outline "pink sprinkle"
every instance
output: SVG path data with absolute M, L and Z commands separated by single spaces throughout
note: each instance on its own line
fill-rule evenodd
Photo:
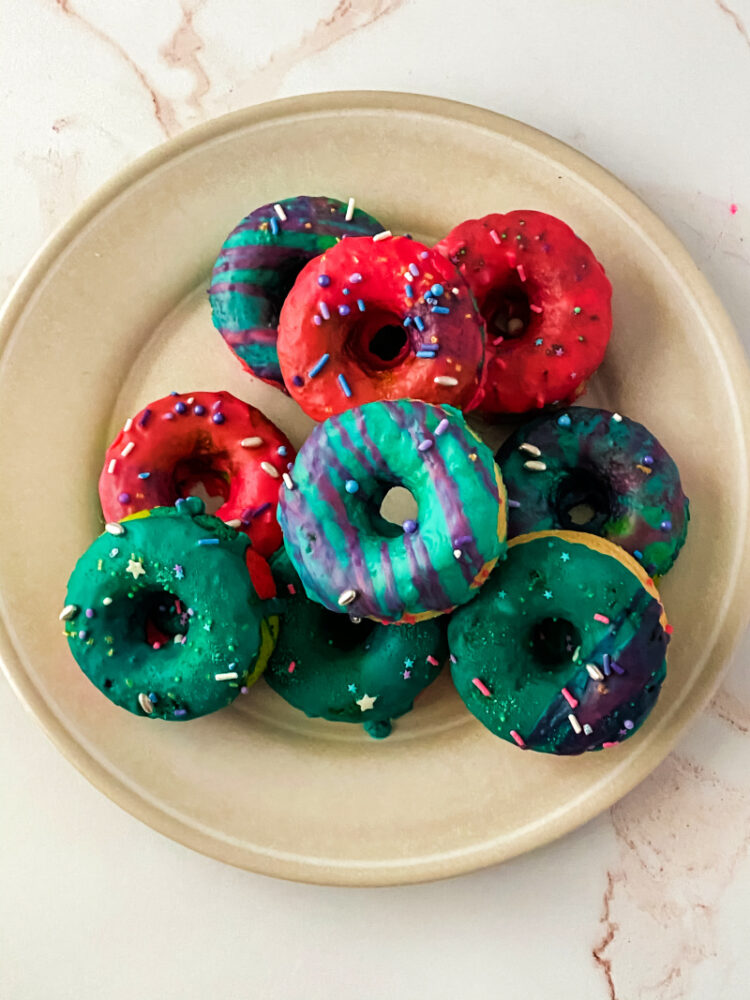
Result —
M 598 613 L 596 613 L 593 617 L 594 620 L 604 624 L 610 624 L 610 620 L 608 617 Z
M 179 599 L 175 599 L 175 609 L 178 614 L 182 614 L 182 608 L 181 603 Z
M 450 656 L 450 662 L 454 664 L 457 663 L 457 660 L 455 656 L 451 653 Z
M 157 641 L 155 642 L 154 642 L 152 647 L 155 651 L 161 648 L 161 643 Z
M 491 697 L 491 692 L 481 679 L 477 677 L 472 679 L 472 683 L 480 692 L 480 693 L 486 697 Z
M 292 661 L 289 665 L 288 670 L 289 673 L 293 673 L 295 671 L 296 665 L 296 661 Z
M 561 690 L 562 694 L 570 706 L 573 708 L 577 707 L 578 701 L 569 691 L 565 686 Z
M 732 203 L 729 207 L 730 213 L 734 215 L 735 214 L 736 214 L 738 210 L 738 206 L 736 203 Z
M 503 342 L 504 338 L 502 335 L 497 337 L 493 340 L 493 346 L 496 346 L 502 342 Z
M 619 741 L 613 741 L 609 742 L 603 742 L 602 745 L 603 748 L 608 748 L 613 747 L 618 745 Z
M 523 748 L 527 747 L 524 741 L 518 732 L 514 730 L 510 730 L 510 735 L 519 747 Z
M 542 313 L 543 311 L 542 307 L 533 304 L 529 304 L 529 307 L 532 312 L 537 313 Z
M 665 627 L 665 631 L 668 635 L 672 635 L 674 630 L 673 626 L 671 624 L 667 624 Z
M 296 594 L 296 589 L 294 585 L 290 583 L 287 586 L 288 593 L 293 596 Z
M 439 665 L 439 661 L 433 656 L 429 654 L 426 658 L 426 661 L 430 664 L 434 666 L 435 666 Z
M 491 229 L 489 233 L 491 238 L 495 244 L 500 245 L 501 240 L 495 229 Z
M 526 281 L 525 267 L 521 264 L 519 264 L 516 269 L 519 277 L 522 282 Z

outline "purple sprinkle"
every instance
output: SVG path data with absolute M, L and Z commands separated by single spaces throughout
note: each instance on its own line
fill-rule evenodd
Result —
M 471 543 L 473 540 L 473 536 L 470 535 L 458 536 L 454 541 L 454 545 L 457 547 Z
M 321 326 L 323 321 L 320 315 L 316 314 L 313 317 L 313 321 L 316 326 Z
M 330 312 L 328 306 L 324 301 L 319 301 L 319 310 L 322 317 L 327 321 L 330 317 Z
M 519 501 L 512 499 L 508 498 L 507 502 L 509 507 L 512 508 L 519 508 L 521 507 L 521 503 Z
M 435 436 L 439 436 L 447 430 L 449 426 L 449 422 L 447 418 L 443 418 L 439 422 L 434 431 Z
M 266 510 L 271 507 L 271 502 L 266 502 L 253 511 L 250 516 L 254 518 L 258 516 Z
M 337 377 L 340 386 L 345 396 L 349 399 L 352 395 L 352 391 L 344 375 L 340 373 Z
M 417 529 L 417 524 L 413 519 L 408 519 L 404 521 L 402 526 L 405 533 L 409 534 L 414 533 Z
M 79 630 L 78 635 L 79 639 L 83 640 L 87 638 L 88 632 L 85 630 Z
M 300 387 L 304 384 L 304 380 L 299 374 L 295 374 L 292 378 L 292 382 L 296 387 Z
M 212 421 L 217 424 L 223 424 L 226 418 L 222 412 L 217 412 L 212 415 Z
M 352 283 L 358 283 L 362 281 L 362 275 L 358 272 L 353 272 L 349 277 L 349 281 Z
M 174 717 L 181 717 L 186 715 L 187 714 L 187 710 L 183 708 L 179 709 L 175 709 L 173 713 Z
M 643 457 L 643 464 L 649 466 L 653 465 L 654 460 L 652 455 L 647 455 Z
M 175 404 L 174 409 L 178 414 L 182 414 L 186 412 L 187 408 L 185 402 L 179 401 Z
M 310 370 L 309 369 L 308 376 L 312 378 L 316 377 L 330 359 L 330 353 L 324 353 Z
M 143 412 L 139 420 L 139 426 L 145 426 L 151 416 L 151 412 L 150 408 L 146 408 Z
M 668 531 L 672 529 L 672 524 L 671 520 L 665 520 L 661 522 L 660 528 L 664 531 Z
M 408 268 L 413 277 L 419 277 L 419 269 L 414 263 L 410 263 Z
M 164 415 L 164 419 L 169 420 L 174 420 L 175 418 L 174 414 L 170 412 L 169 412 Z
M 614 672 L 620 675 L 625 674 L 625 670 L 617 663 L 613 659 L 611 662 L 611 667 Z
M 630 730 L 634 729 L 634 722 L 631 720 L 625 720 L 623 724 L 626 730 Z
M 430 343 L 423 343 L 419 345 L 419 350 L 425 350 L 429 351 L 438 352 L 439 348 L 439 344 L 435 343 L 436 344 Z
M 429 256 L 429 252 L 425 250 L 426 251 L 421 251 L 419 255 L 420 259 L 427 259 Z
M 450 662 L 454 664 L 457 663 L 457 660 L 455 656 L 451 653 L 449 659 L 450 657 Z
M 434 440 L 427 438 L 420 442 L 417 447 L 420 452 L 425 452 L 431 449 L 434 445 Z
M 364 312 L 366 308 L 364 300 L 360 299 L 357 299 L 357 305 L 358 309 L 360 312 Z
M 350 309 L 349 305 L 345 304 L 338 305 L 338 313 L 342 316 L 346 316 L 350 314 Z
M 118 496 L 118 501 L 122 504 L 126 504 L 130 502 L 131 498 L 130 494 L 126 492 L 121 492 Z
M 251 518 L 254 512 L 254 508 L 250 507 L 246 507 L 241 513 L 241 520 L 245 521 Z
M 610 654 L 604 653 L 602 658 L 602 662 L 603 672 L 605 676 L 609 676 L 611 672 L 611 658 Z
M 94 609 L 88 607 L 85 611 L 85 616 L 90 619 L 91 618 L 95 617 L 95 613 Z
M 240 689 L 240 694 L 245 695 L 248 693 L 249 689 L 247 686 L 243 685 Z
M 200 416 L 205 415 L 205 407 L 201 404 L 196 404 L 194 407 L 194 414 Z
M 317 279 L 319 286 L 324 287 L 328 287 L 331 283 L 330 277 L 326 274 L 320 274 Z

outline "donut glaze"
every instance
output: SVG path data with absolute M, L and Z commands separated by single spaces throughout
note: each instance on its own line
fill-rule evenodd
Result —
M 178 501 L 178 507 L 142 511 L 108 528 L 81 556 L 69 580 L 65 606 L 61 614 L 71 651 L 85 675 L 109 700 L 135 714 L 179 722 L 205 715 L 228 705 L 263 672 L 278 629 L 278 619 L 266 612 L 248 571 L 246 555 L 249 550 L 256 570 L 263 558 L 250 550 L 247 537 L 204 512 L 202 500 L 190 498 Z M 266 597 L 268 577 L 261 570 Z
M 137 511 L 173 504 L 177 498 L 187 495 L 201 481 L 210 495 L 220 494 L 225 500 L 214 514 L 249 536 L 255 550 L 267 557 L 281 545 L 281 532 L 274 514 L 283 474 L 294 459 L 296 453 L 285 435 L 254 407 L 225 392 L 196 392 L 170 395 L 151 403 L 127 422 L 108 449 L 99 482 L 99 496 L 106 521 L 117 521 Z
M 299 276 L 281 311 L 278 349 L 282 372 L 290 393 L 308 415 L 319 421 L 354 406 L 382 399 L 413 398 L 469 409 L 478 391 L 484 358 L 483 327 L 470 290 L 445 258 L 407 237 L 389 237 L 346 239 L 308 264 Z
M 243 219 L 226 238 L 214 267 L 209 292 L 214 324 L 232 351 L 250 373 L 285 392 L 276 350 L 278 316 L 284 300 L 297 275 L 307 262 L 346 236 L 371 235 L 383 230 L 383 226 L 364 211 L 355 209 L 350 220 L 346 218 L 348 205 L 334 198 L 298 196 L 259 207 Z
M 511 211 L 461 223 L 435 247 L 456 265 L 474 294 L 487 329 L 486 340 L 487 357 L 482 397 L 477 409 L 487 414 L 521 413 L 553 404 L 570 402 L 584 391 L 586 381 L 601 363 L 611 332 L 611 284 L 590 248 L 562 220 L 538 211 Z
M 289 703 L 309 716 L 333 721 L 361 724 L 372 737 L 381 738 L 390 734 L 392 720 L 412 709 L 415 697 L 438 676 L 446 655 L 445 638 L 441 618 L 393 628 L 365 619 L 355 625 L 344 615 L 331 612 L 306 597 L 301 583 L 283 548 L 273 557 L 271 566 L 277 585 L 280 609 L 279 641 L 269 661 L 264 677 L 271 687 Z
M 389 623 L 411 623 L 441 614 L 471 599 L 505 551 L 505 491 L 491 452 L 467 427 L 459 410 L 412 400 L 374 402 L 349 410 L 316 427 L 300 450 L 292 472 L 293 488 L 281 491 L 278 515 L 287 551 L 309 597 L 330 610 Z M 399 527 L 385 520 L 378 511 L 390 487 L 398 485 L 410 490 L 418 506 L 418 518 Z
M 536 533 L 511 539 L 507 561 L 493 574 L 474 602 L 456 611 L 447 626 L 454 684 L 469 710 L 494 734 L 523 748 L 569 756 L 614 745 L 631 736 L 645 720 L 656 701 L 666 672 L 666 650 L 670 630 L 656 589 L 641 567 L 623 550 L 593 535 L 565 531 Z
M 500 448 L 496 457 L 512 502 L 508 510 L 508 537 L 541 530 L 561 528 L 594 533 L 622 547 L 637 559 L 650 576 L 662 576 L 673 564 L 686 538 L 690 506 L 683 492 L 677 466 L 656 438 L 641 424 L 606 410 L 575 406 L 558 413 L 538 416 L 517 430 Z M 586 524 L 574 523 L 568 512 L 584 503 L 594 514 Z

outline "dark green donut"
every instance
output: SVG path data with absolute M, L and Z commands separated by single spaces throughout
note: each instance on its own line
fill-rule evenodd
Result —
M 205 512 L 203 502 L 196 497 L 178 501 L 176 508 L 164 507 L 139 512 L 107 528 L 80 558 L 69 580 L 66 604 L 61 614 L 72 654 L 87 677 L 114 703 L 137 715 L 180 721 L 208 714 L 229 704 L 262 673 L 272 648 L 278 621 L 268 616 L 252 583 L 246 562 L 249 539 Z
M 437 618 L 410 625 L 381 625 L 365 618 L 356 624 L 345 615 L 330 611 L 305 596 L 304 589 L 285 552 L 282 548 L 271 560 L 281 611 L 281 625 L 278 643 L 269 661 L 265 677 L 271 687 L 289 703 L 309 716 L 340 722 L 361 723 L 372 737 L 381 738 L 391 733 L 391 720 L 410 711 L 416 696 L 438 677 L 446 652 L 442 619 Z

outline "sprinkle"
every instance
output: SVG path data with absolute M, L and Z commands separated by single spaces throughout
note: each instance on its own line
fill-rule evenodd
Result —
M 541 456 L 542 452 L 538 447 L 530 443 L 524 442 L 519 446 L 518 450 L 526 452 L 536 457 Z
M 179 708 L 181 709 L 175 709 L 173 713 L 174 717 L 183 717 L 187 714 L 187 710 L 183 708 Z
M 295 386 L 300 387 L 302 386 L 304 381 L 299 374 L 295 374 L 292 378 L 292 382 Z
M 135 581 L 139 576 L 147 574 L 141 561 L 131 558 L 128 562 L 125 572 L 130 573 Z
M 345 215 L 345 221 L 351 221 L 353 217 L 355 205 L 355 197 L 349 197 L 347 207 Z
M 650 466 L 653 465 L 654 460 L 652 455 L 647 455 L 643 457 L 643 464 Z
M 284 484 L 287 489 L 292 490 L 294 489 L 294 483 L 289 473 L 285 471 L 282 475 L 282 479 Z
M 665 631 L 668 635 L 672 635 L 674 631 L 674 627 L 670 624 L 665 625 Z
M 643 553 L 639 550 L 635 549 L 633 552 L 634 557 L 640 560 L 641 559 L 643 558 Z
M 360 283 L 363 279 L 362 274 L 358 272 L 355 272 L 350 275 L 348 279 L 350 283 Z
M 428 438 L 421 441 L 417 447 L 419 452 L 425 452 L 431 449 L 434 445 L 434 441 Z
M 404 289 L 406 297 L 410 299 L 414 299 L 414 290 L 412 284 L 406 284 Z
M 412 317 L 408 315 L 404 317 L 403 321 L 403 325 L 405 328 L 410 326 L 412 322 Z
M 570 706 L 573 708 L 577 707 L 578 701 L 570 692 L 566 687 L 561 688 L 561 693 Z
M 602 748 L 608 748 L 613 747 L 618 745 L 618 741 L 611 741 L 607 742 L 603 742 L 602 744 Z
M 227 672 L 215 674 L 215 680 L 218 681 L 233 680 L 238 678 L 238 673 L 235 671 L 227 671 Z
M 649 467 L 637 462 L 636 467 L 645 474 L 649 476 L 652 472 L 652 469 Z
M 116 459 L 112 458 L 110 461 L 107 468 L 107 474 L 113 474 L 115 470 L 116 466 Z
M 356 480 L 352 479 L 348 479 L 345 483 L 345 488 L 348 493 L 352 494 L 356 493 L 359 489 L 359 484 Z
M 127 504 L 131 502 L 131 497 L 129 493 L 125 492 L 118 493 L 118 501 L 122 504 Z
M 352 589 L 346 589 L 339 595 L 338 600 L 339 606 L 346 606 L 352 603 L 357 597 L 357 592 Z
M 269 221 L 269 227 L 273 236 L 277 236 L 280 229 L 278 221 L 275 217 L 271 217 Z
M 184 414 L 187 408 L 185 403 L 179 400 L 175 405 L 174 410 L 179 414 Z
M 591 726 L 587 723 L 586 722 L 583 726 L 583 733 L 588 736 L 592 734 L 593 730 Z
M 612 420 L 616 422 L 621 422 L 623 418 L 621 417 L 623 416 L 616 412 L 612 414 Z
M 625 720 L 623 724 L 625 729 L 630 730 L 634 729 L 634 722 L 631 720 Z
M 121 453 L 121 457 L 126 457 L 132 452 L 135 447 L 135 442 L 131 441 L 122 449 Z
M 586 663 L 586 669 L 590 677 L 594 680 L 602 680 L 604 676 L 597 666 L 591 663 Z
M 357 306 L 359 311 L 361 312 L 365 312 L 366 310 L 366 306 L 364 300 L 360 299 L 357 299 Z
M 253 518 L 257 517 L 262 513 L 271 507 L 271 502 L 266 502 L 253 511 L 250 516 Z
M 258 436 L 253 436 L 244 438 L 240 443 L 242 447 L 249 448 L 255 448 L 261 446 L 263 443 L 263 438 Z
M 730 213 L 734 215 L 735 214 L 736 214 L 738 210 L 738 206 L 736 203 L 732 203 L 729 207 Z
M 462 550 L 459 548 L 454 548 L 453 551 L 453 555 L 455 559 L 459 560 L 462 556 Z
M 535 343 L 536 346 L 541 346 L 543 343 L 543 338 L 537 338 L 534 343 Z
M 568 715 L 568 720 L 571 726 L 576 734 L 580 734 L 582 732 L 582 728 L 576 716 L 572 713 Z
M 430 289 L 431 294 L 437 297 L 439 297 L 443 295 L 445 291 L 444 287 L 441 283 L 437 282 L 432 285 Z
M 87 630 L 80 630 L 78 633 L 78 638 L 82 640 L 86 639 L 88 635 L 88 634 Z
M 524 467 L 531 471 L 540 471 L 538 472 L 546 471 L 547 467 L 543 461 L 533 460 L 528 461 L 524 462 Z
M 290 674 L 294 672 L 296 667 L 296 661 L 291 661 L 287 669 Z
M 419 258 L 423 260 L 427 259 L 429 256 L 429 251 L 425 250 L 419 253 Z
M 537 305 L 533 304 L 529 304 L 529 307 L 532 312 L 539 314 L 543 312 L 543 308 Z
M 424 322 L 421 317 L 421 316 L 414 316 L 414 324 L 419 332 L 423 332 L 425 328 Z
M 510 508 L 520 508 L 522 504 L 518 501 L 510 498 L 508 498 L 507 503 Z
M 447 315 L 450 314 L 450 309 L 445 306 L 436 305 L 431 307 L 431 312 L 435 314 Z
M 516 268 L 517 273 L 521 282 L 526 282 L 526 275 L 524 266 L 522 264 L 518 264 Z
M 439 666 L 439 660 L 432 655 L 428 655 L 426 658 L 426 662 L 433 666 Z
M 372 237 L 373 242 L 378 242 L 386 239 L 392 237 L 392 232 L 389 230 L 384 230 L 377 234 Z
M 277 469 L 270 463 L 266 461 L 260 463 L 260 468 L 273 478 L 279 478 L 279 473 Z
M 287 216 L 281 204 L 275 203 L 273 206 L 275 212 L 277 216 L 282 222 L 287 220 Z
M 500 245 L 501 241 L 499 236 L 495 229 L 491 229 L 488 233 L 495 244 Z
M 671 530 L 672 526 L 672 522 L 669 520 L 663 520 L 660 525 L 661 530 L 666 531 Z
M 414 278 L 419 277 L 420 272 L 416 264 L 410 263 L 408 267 L 409 272 Z
M 552 591 L 546 589 L 543 593 L 544 598 L 550 600 L 548 599 L 552 599 L 553 595 Z
M 216 412 L 212 414 L 212 421 L 217 424 L 223 424 L 226 418 L 224 414 L 220 412 Z
M 511 730 L 509 734 L 516 744 L 523 749 L 525 749 L 526 745 L 524 741 L 520 735 L 516 730 Z
M 349 304 L 342 304 L 338 306 L 338 313 L 342 316 L 346 316 L 350 314 L 351 310 Z
M 481 679 L 477 677 L 472 679 L 472 683 L 480 692 L 483 696 L 487 697 L 491 697 L 491 692 Z
M 150 478 L 151 473 L 149 472 L 142 472 L 138 474 L 138 478 L 144 480 Z
M 175 564 L 173 568 L 173 572 L 176 579 L 180 580 L 184 578 L 184 568 L 179 564 Z
M 319 311 L 321 316 L 326 320 L 330 319 L 330 312 L 328 306 L 322 299 L 319 303 Z
M 433 380 L 434 383 L 440 385 L 440 386 L 451 387 L 458 385 L 458 380 L 451 376 L 435 376 Z
M 352 391 L 343 373 L 340 373 L 337 377 L 338 382 L 344 395 L 349 399 L 352 395 Z
M 132 418 L 128 417 L 123 427 L 123 432 L 125 433 L 129 432 L 132 427 L 133 422 Z
M 320 274 L 317 279 L 318 285 L 322 287 L 328 287 L 331 283 L 330 277 L 326 274 Z
M 417 522 L 411 519 L 408 519 L 403 522 L 402 527 L 405 533 L 410 534 L 414 533 L 417 529 Z
M 599 613 L 595 613 L 593 617 L 594 620 L 603 624 L 610 624 L 610 619 L 606 616 Z
M 563 552 L 560 557 L 561 561 L 566 562 L 570 561 L 570 554 L 567 552 Z
M 612 670 L 619 675 L 624 675 L 625 671 L 619 664 L 612 660 L 611 665 Z
M 577 306 L 573 308 L 573 312 L 575 315 L 579 315 L 582 311 L 581 307 Z
M 143 427 L 147 424 L 152 412 L 150 408 L 145 408 L 139 420 L 139 426 Z
M 562 427 L 569 427 L 571 424 L 571 417 L 567 414 L 562 414 L 557 420 L 558 425 Z
M 72 604 L 67 604 L 58 615 L 58 620 L 63 621 L 71 620 L 78 614 L 80 610 L 79 606 Z
M 196 404 L 194 407 L 194 415 L 202 416 L 205 412 L 205 407 L 201 404 Z
M 437 354 L 437 349 L 421 349 L 415 353 L 415 357 L 419 358 L 428 359 L 435 359 Z
M 219 538 L 202 538 L 197 541 L 197 546 L 218 545 L 219 543 Z
M 440 436 L 447 430 L 449 426 L 449 422 L 447 418 L 442 418 L 434 430 L 434 436 Z

